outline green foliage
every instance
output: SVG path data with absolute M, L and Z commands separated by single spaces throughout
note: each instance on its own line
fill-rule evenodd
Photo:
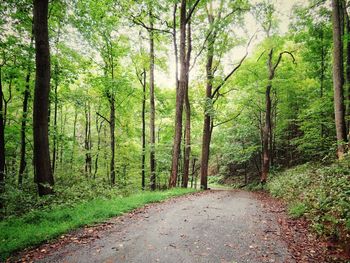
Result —
M 302 202 L 298 202 L 291 205 L 290 206 L 288 210 L 288 214 L 293 218 L 298 218 L 304 215 L 307 210 L 307 206 L 303 203 Z
M 349 231 L 350 207 L 350 185 L 349 162 L 349 156 L 344 160 L 333 164 L 329 166 L 323 166 L 315 164 L 306 164 L 275 174 L 267 185 L 267 188 L 272 195 L 284 199 L 290 204 L 289 213 L 294 217 L 298 217 L 304 215 L 311 220 L 316 231 L 321 234 L 336 236 L 343 238 Z
M 85 202 L 76 203 L 72 206 L 61 206 L 48 209 L 36 209 L 22 216 L 10 218 L 0 222 L 0 259 L 4 259 L 9 256 L 13 252 L 30 246 L 34 246 L 46 241 L 53 239 L 66 232 L 83 226 L 100 222 L 114 216 L 117 216 L 149 203 L 159 202 L 168 198 L 193 192 L 196 190 L 179 188 L 171 190 L 159 192 L 142 192 L 125 197 L 114 197 L 110 199 L 98 198 Z

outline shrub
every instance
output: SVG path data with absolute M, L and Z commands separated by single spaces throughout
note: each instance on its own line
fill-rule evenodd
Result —
M 267 185 L 267 189 L 273 196 L 281 198 L 287 202 L 289 206 L 289 214 L 293 217 L 305 216 L 311 221 L 313 226 L 317 233 L 325 235 L 340 237 L 344 237 L 350 232 L 350 181 L 349 156 L 345 159 L 328 166 L 324 166 L 317 164 L 306 164 L 290 169 L 272 175 Z

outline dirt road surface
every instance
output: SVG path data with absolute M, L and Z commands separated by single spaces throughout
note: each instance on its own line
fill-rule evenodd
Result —
M 38 262 L 80 262 L 84 263 L 93 262 L 140 262 L 144 263 L 153 262 L 177 263 L 182 262 L 190 263 L 195 262 L 257 262 L 295 262 L 288 251 L 286 243 L 282 240 L 278 223 L 274 215 L 263 210 L 263 205 L 252 193 L 240 191 L 219 190 L 177 198 L 163 203 L 152 205 L 135 213 L 116 218 L 111 220 L 113 226 L 106 230 L 100 231 L 98 238 L 89 242 L 77 243 L 71 243 L 60 248 L 43 258 Z

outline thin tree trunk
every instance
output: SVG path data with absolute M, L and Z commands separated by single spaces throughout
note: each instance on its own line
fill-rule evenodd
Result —
M 207 81 L 206 86 L 206 99 L 204 113 L 204 122 L 203 129 L 201 161 L 201 189 L 206 190 L 207 188 L 208 167 L 209 161 L 210 151 L 211 129 L 212 131 L 211 122 L 212 124 L 210 113 L 210 108 L 212 105 L 211 99 L 212 101 L 213 75 L 213 70 L 214 48 L 215 36 L 213 33 L 208 39 L 207 55 L 206 72 Z M 210 14 L 208 14 L 209 23 L 211 26 L 214 22 L 214 17 Z
M 173 45 L 174 49 L 175 65 L 175 77 L 176 85 L 176 89 L 177 91 L 179 87 L 178 66 L 178 59 L 179 61 L 178 52 L 177 42 L 176 33 L 177 35 L 176 26 L 176 19 L 177 3 L 175 3 L 173 13 Z
M 324 40 L 324 32 L 322 28 L 321 35 L 322 46 L 321 51 L 321 60 L 320 84 L 320 97 L 322 100 L 324 91 L 325 71 L 326 70 L 325 63 L 326 55 Z M 322 149 L 324 146 L 325 126 L 324 123 L 321 123 L 320 128 L 321 128 L 320 133 L 322 141 Z M 321 119 L 324 119 L 325 117 L 322 111 L 321 113 Z M 348 45 L 348 48 L 350 48 L 350 45 Z M 349 69 L 350 71 L 350 67 L 348 67 Z M 349 58 L 350 60 L 350 55 Z
M 186 66 L 186 74 L 185 93 L 184 97 L 185 111 L 186 122 L 185 123 L 185 140 L 184 155 L 183 176 L 182 187 L 187 188 L 188 184 L 189 172 L 190 163 L 191 145 L 191 110 L 189 98 L 189 70 L 191 54 L 192 49 L 191 38 L 191 22 L 189 21 L 187 25 L 187 43 Z
M 191 180 L 191 188 L 193 188 L 194 180 L 195 170 L 196 160 L 198 159 L 194 158 L 192 160 L 192 165 Z
M 337 142 L 337 154 L 339 159 L 342 159 L 344 154 L 346 151 L 345 143 L 346 141 L 346 132 L 344 107 L 343 86 L 344 82 L 343 77 L 343 48 L 341 34 L 341 17 L 342 15 L 341 4 L 339 0 L 332 0 L 332 13 L 333 35 L 333 41 L 334 45 L 333 50 L 333 77 L 334 99 L 335 123 L 336 128 Z
M 64 114 L 63 105 L 61 108 L 61 130 L 60 134 L 62 139 L 60 141 L 59 148 L 57 146 L 57 149 L 59 149 L 59 157 L 60 166 L 62 167 L 63 162 L 64 162 L 63 158 L 64 148 L 64 142 L 65 130 L 67 119 L 67 115 L 66 111 Z M 90 149 L 91 147 L 91 136 L 90 137 Z M 91 164 L 90 166 L 90 175 L 91 173 Z M 90 133 L 91 134 L 91 130 Z
M 54 76 L 55 74 L 54 81 L 54 115 L 53 134 L 54 132 L 53 139 L 53 149 L 52 166 L 52 170 L 53 176 L 55 173 L 56 164 L 57 158 L 57 147 L 58 129 L 57 125 L 58 109 L 58 93 L 57 95 L 58 89 L 58 67 L 57 60 L 54 67 Z
M 180 74 L 179 87 L 176 91 L 176 101 L 175 124 L 175 130 L 174 143 L 172 157 L 172 164 L 171 175 L 169 181 L 169 187 L 175 187 L 176 185 L 178 173 L 179 155 L 180 155 L 182 134 L 182 117 L 183 111 L 184 95 L 186 83 L 186 0 L 181 0 L 180 19 L 180 63 L 181 69 Z
M 93 178 L 95 179 L 97 174 L 98 168 L 99 155 L 101 147 L 101 131 L 103 123 L 103 120 L 99 123 L 98 115 L 96 115 L 96 122 L 97 140 L 97 151 L 95 161 L 95 168 Z
M 347 122 L 347 129 L 348 137 L 350 137 L 350 36 L 350 21 L 348 11 L 347 13 L 347 8 L 344 9 L 345 14 L 346 28 L 346 35 L 348 36 L 347 38 L 346 45 L 347 49 L 346 56 L 346 79 L 347 99 L 347 111 L 346 115 L 348 119 Z M 349 140 L 350 138 L 348 138 L 348 142 Z
M 85 155 L 85 173 L 87 177 L 90 177 L 91 176 L 92 168 L 91 143 L 91 109 L 90 102 L 86 102 L 85 109 Z
M 150 25 L 149 33 L 150 43 L 149 41 L 150 47 L 150 78 L 149 82 L 150 88 L 150 174 L 150 188 L 152 191 L 156 189 L 156 171 L 155 148 L 155 110 L 154 77 L 154 65 L 155 61 L 154 46 L 154 40 L 153 19 L 152 6 L 150 5 L 149 17 Z
M 274 164 L 274 132 L 273 132 L 275 125 L 273 120 L 277 119 L 276 118 L 277 104 L 277 93 L 275 88 L 273 91 L 273 99 L 271 99 L 271 112 L 270 119 L 269 138 L 269 143 L 270 161 L 270 166 L 271 168 Z M 273 100 L 273 105 L 272 103 Z
M 1 70 L 2 68 L 0 66 L 0 209 L 4 207 L 4 201 L 2 197 L 2 193 L 4 192 L 5 181 L 4 183 L 5 177 L 5 160 L 6 162 L 5 155 L 5 145 L 4 130 L 3 103 L 3 99 L 2 78 L 2 74 Z
M 4 97 L 4 93 L 3 96 L 4 109 L 3 110 L 4 128 L 5 130 L 7 123 L 8 125 L 11 123 L 7 122 L 9 123 L 6 122 L 10 120 L 7 117 L 8 105 L 9 103 L 12 99 L 12 90 L 13 76 L 11 75 L 8 87 L 9 92 L 9 96 L 6 100 Z
M 26 127 L 28 111 L 28 103 L 30 95 L 30 83 L 31 67 L 32 66 L 28 65 L 28 72 L 27 70 L 25 89 L 23 95 L 22 113 L 21 130 L 21 142 L 20 157 L 20 161 L 18 179 L 18 186 L 20 187 L 22 186 L 24 171 L 25 173 L 26 163 Z
M 265 93 L 265 124 L 263 130 L 263 153 L 261 183 L 265 183 L 266 182 L 269 171 L 270 165 L 270 154 L 269 143 L 271 128 L 271 99 L 270 95 L 272 87 L 272 80 L 274 76 L 273 71 L 272 61 L 273 53 L 273 49 L 271 49 L 269 53 L 268 62 L 269 78 Z
M 38 185 L 38 192 L 40 196 L 54 193 L 53 192 L 54 179 L 51 168 L 48 131 L 48 113 L 49 103 L 50 81 L 50 57 L 48 33 L 48 0 L 34 0 L 34 28 L 35 36 L 36 58 L 36 75 L 33 114 L 33 126 L 34 148 L 34 158 L 35 180 Z
M 75 149 L 76 143 L 76 130 L 77 122 L 78 112 L 76 107 L 75 110 L 73 126 L 73 131 L 72 146 L 71 161 L 70 160 L 71 164 L 71 168 L 73 168 L 74 160 Z
M 115 100 L 114 95 L 111 95 L 110 102 L 110 141 L 111 153 L 110 170 L 111 184 L 114 185 L 115 183 Z
M 142 84 L 143 88 L 142 110 L 142 148 L 141 167 L 141 182 L 142 190 L 145 190 L 145 169 L 146 149 L 146 122 L 145 118 L 146 104 L 146 71 L 147 70 L 143 69 L 143 80 Z
M 265 107 L 266 111 L 265 116 L 265 125 L 263 129 L 263 157 L 262 170 L 261 183 L 265 183 L 267 179 L 267 176 L 269 172 L 270 164 L 269 140 L 271 128 L 271 97 L 270 99 L 271 84 L 269 84 L 266 89 L 265 94 Z

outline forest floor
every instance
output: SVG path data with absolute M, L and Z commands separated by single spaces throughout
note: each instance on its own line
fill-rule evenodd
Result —
M 20 262 L 159 262 L 265 262 L 330 262 L 332 256 L 327 248 L 327 243 L 318 240 L 313 234 L 309 233 L 307 223 L 302 220 L 292 220 L 287 217 L 283 205 L 278 201 L 269 197 L 263 193 L 254 193 L 238 190 L 211 190 L 174 198 L 164 202 L 145 206 L 130 213 L 109 220 L 102 224 L 91 226 L 70 233 L 51 243 L 43 245 L 35 249 L 22 252 L 16 259 Z

